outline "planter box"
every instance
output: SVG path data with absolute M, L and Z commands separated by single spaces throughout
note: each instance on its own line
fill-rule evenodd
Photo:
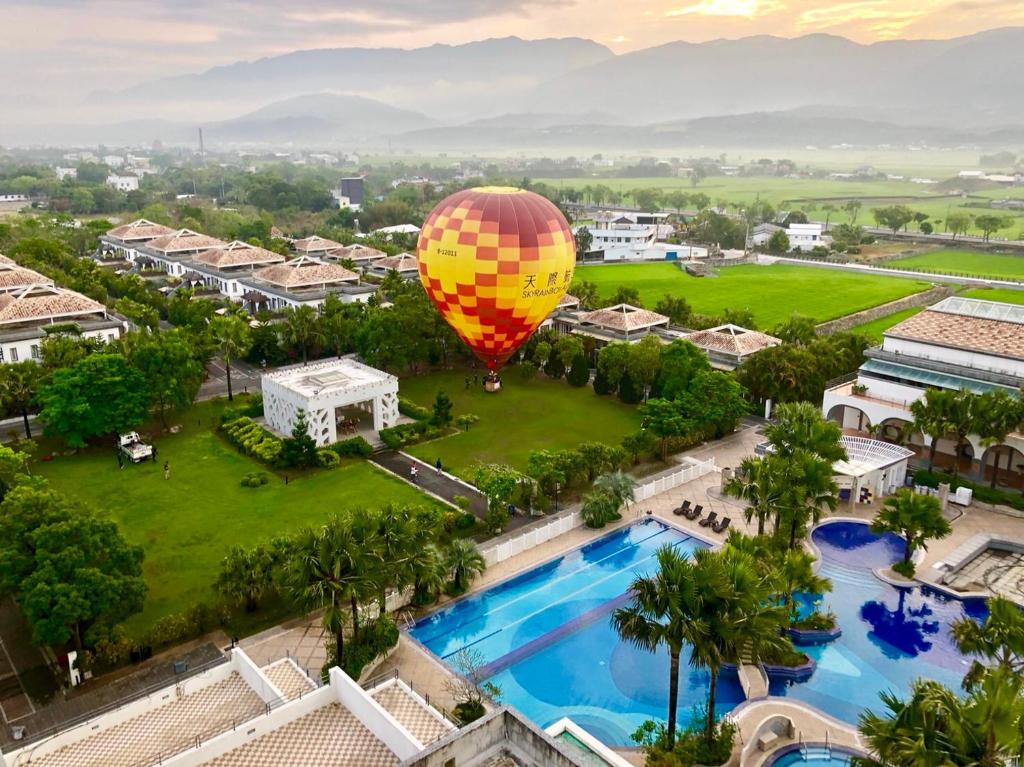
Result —
M 830 629 L 805 629 L 791 628 L 787 629 L 787 633 L 796 646 L 811 646 L 824 644 L 832 641 L 838 638 L 842 635 L 842 630 L 837 624 Z

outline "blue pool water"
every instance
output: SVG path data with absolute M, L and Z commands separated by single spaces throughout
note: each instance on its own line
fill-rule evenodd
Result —
M 611 610 L 627 601 L 626 591 L 636 574 L 652 572 L 656 550 L 667 543 L 687 552 L 708 544 L 654 520 L 644 520 L 451 605 L 419 621 L 409 633 L 442 660 L 467 646 L 482 654 L 490 680 L 502 688 L 502 698 L 544 728 L 565 715 L 610 745 L 630 744 L 629 735 L 646 719 L 663 719 L 668 695 L 668 652 L 647 653 L 621 641 L 610 624 Z M 827 646 L 804 648 L 819 664 L 812 678 L 802 683 L 771 682 L 771 693 L 802 700 L 852 724 L 864 708 L 879 709 L 878 693 L 883 690 L 906 691 L 913 677 L 934 678 L 956 689 L 967 665 L 950 640 L 949 623 L 964 615 L 980 618 L 986 613 L 982 600 L 954 600 L 927 588 L 897 589 L 878 580 L 871 571 L 901 558 L 903 543 L 897 536 L 874 536 L 863 523 L 836 522 L 818 527 L 811 536 L 822 555 L 821 574 L 833 580 L 833 590 L 823 600 L 838 616 L 843 636 Z M 707 673 L 683 666 L 680 682 L 679 716 L 682 722 L 706 699 Z M 721 675 L 716 710 L 722 715 L 744 700 L 735 675 Z
M 770 767 L 842 767 L 849 764 L 854 754 L 841 749 L 834 748 L 812 747 L 803 752 L 799 749 L 785 750 L 782 755 L 777 757 L 770 762 Z

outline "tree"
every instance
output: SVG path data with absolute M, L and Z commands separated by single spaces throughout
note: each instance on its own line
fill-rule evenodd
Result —
M 581 518 L 588 528 L 599 529 L 609 522 L 621 518 L 614 497 L 605 492 L 595 490 L 583 496 L 580 510 Z
M 914 219 L 914 211 L 903 205 L 894 205 L 886 207 L 873 209 L 872 213 L 878 226 L 883 226 L 891 229 L 894 235 L 901 228 Z
M 637 385 L 642 400 L 647 400 L 649 388 L 654 382 L 660 368 L 662 345 L 660 339 L 652 335 L 642 338 L 638 343 L 628 345 L 627 370 L 632 382 Z M 620 399 L 622 385 L 620 380 Z
M 855 225 L 860 210 L 862 206 L 862 202 L 859 200 L 853 199 L 848 201 L 844 204 L 843 209 L 849 216 L 851 220 L 850 223 Z
M 624 342 L 613 342 L 600 349 L 597 360 L 597 373 L 608 385 L 608 394 L 618 389 L 621 377 L 628 367 L 630 350 L 628 344 Z
M 745 518 L 748 523 L 756 517 L 758 525 L 757 536 L 764 535 L 766 521 L 778 514 L 778 507 L 784 491 L 784 472 L 778 457 L 770 455 L 744 458 L 740 466 L 726 483 L 723 489 L 726 494 L 747 501 L 747 506 L 744 511 Z
M 606 306 L 616 306 L 621 304 L 625 304 L 643 309 L 639 291 L 636 287 L 630 286 L 619 286 L 609 299 L 605 302 Z
M 651 395 L 671 400 L 679 397 L 688 389 L 692 381 L 698 374 L 712 370 L 707 355 L 697 345 L 685 340 L 677 339 L 660 348 L 659 370 L 651 390 Z
M 928 462 L 928 471 L 932 472 L 934 465 L 934 460 L 939 440 L 947 435 L 951 431 L 952 426 L 948 413 L 953 393 L 949 390 L 927 389 L 923 397 L 911 403 L 910 410 L 913 420 L 912 428 L 930 439 Z
M 787 343 L 807 345 L 817 338 L 816 323 L 813 318 L 794 312 L 786 321 L 775 327 L 771 334 Z
M 487 497 L 489 508 L 503 508 L 511 502 L 517 491 L 523 478 L 522 474 L 509 466 L 501 464 L 482 464 L 477 466 L 474 475 L 474 485 Z
M 631 458 L 633 465 L 639 464 L 641 455 L 652 450 L 655 442 L 655 437 L 648 431 L 642 429 L 623 438 L 622 443 L 623 448 Z
M 789 252 L 791 245 L 789 238 L 785 230 L 781 229 L 777 229 L 771 235 L 767 243 L 767 251 L 774 254 L 784 254 Z
M 589 252 L 592 246 L 593 240 L 593 236 L 588 226 L 579 226 L 574 233 L 574 241 L 577 255 L 577 259 L 582 260 L 583 256 Z
M 978 656 L 1019 677 L 1024 671 L 1024 614 L 1016 604 L 1005 597 L 996 596 L 988 599 L 986 605 L 988 613 L 984 621 L 980 623 L 972 617 L 957 619 L 951 626 L 951 633 L 961 654 Z M 982 679 L 988 667 L 976 658 L 963 680 L 964 689 L 971 689 Z
M 981 395 L 976 403 L 975 428 L 981 440 L 982 445 L 989 448 L 993 456 L 992 471 L 990 487 L 996 488 L 999 470 L 999 447 L 1003 445 L 1009 433 L 1019 430 L 1023 413 L 1020 400 L 999 387 Z M 1013 449 L 1009 449 L 1008 463 L 1012 458 Z M 982 473 L 984 473 L 984 463 L 982 463 Z
M 557 380 L 563 378 L 566 372 L 566 368 L 561 356 L 555 349 L 548 353 L 544 367 L 544 373 L 549 377 Z
M 453 417 L 452 412 L 454 404 L 448 395 L 443 390 L 439 390 L 436 395 L 432 412 L 431 422 L 437 426 L 446 427 L 452 423 Z
M 130 366 L 122 354 L 104 353 L 86 356 L 71 368 L 55 371 L 50 382 L 38 393 L 38 400 L 42 406 L 41 417 L 45 424 L 44 434 L 62 437 L 72 447 L 83 447 L 87 438 L 128 431 L 142 423 L 146 416 L 150 397 L 142 374 Z
M 833 477 L 833 462 L 822 458 L 805 449 L 799 449 L 791 454 L 782 456 L 783 478 L 783 492 L 778 507 L 775 529 L 776 536 L 788 536 L 788 548 L 795 548 L 799 539 L 806 534 L 809 526 L 819 522 L 824 508 L 834 512 L 839 503 L 838 488 Z
M 827 232 L 829 229 L 829 225 L 830 219 L 832 214 L 838 210 L 837 206 L 831 203 L 827 203 L 822 205 L 821 210 L 826 213 L 826 219 L 824 225 L 824 230 Z
M 595 283 L 583 280 L 577 280 L 572 283 L 568 292 L 579 300 L 581 309 L 596 309 L 599 304 L 599 294 L 598 289 Z
M 871 530 L 878 534 L 891 532 L 902 536 L 906 542 L 903 562 L 908 578 L 913 572 L 912 556 L 918 548 L 926 549 L 928 540 L 944 538 L 952 532 L 949 524 L 943 515 L 939 500 L 932 496 L 915 494 L 911 489 L 905 488 L 885 499 L 882 509 L 879 510 L 871 524 Z
M 595 374 L 593 382 L 593 388 L 596 395 L 607 395 L 613 393 L 614 389 L 609 380 L 607 371 L 603 370 L 599 367 Z
M 217 592 L 230 601 L 244 606 L 246 612 L 252 612 L 256 610 L 263 595 L 273 588 L 275 569 L 278 564 L 271 550 L 261 544 L 248 549 L 236 545 L 232 547 L 222 561 L 220 570 L 215 585 Z
M 18 413 L 22 416 L 24 429 L 26 438 L 31 439 L 32 435 L 29 419 L 29 411 L 43 376 L 43 369 L 34 360 L 27 360 L 19 363 L 9 364 L 0 367 L 0 402 L 8 412 Z
M 659 314 L 669 317 L 671 323 L 678 325 L 686 325 L 690 322 L 693 312 L 691 306 L 684 297 L 667 294 L 656 305 L 654 311 Z
M 166 431 L 169 427 L 166 418 L 167 408 L 184 408 L 192 403 L 200 388 L 204 373 L 202 364 L 196 359 L 193 348 L 184 331 L 176 329 L 154 334 L 140 334 L 130 353 L 130 363 L 142 374 L 151 399 L 151 404 L 156 407 L 162 425 Z
M 667 460 L 669 440 L 675 437 L 683 436 L 689 432 L 690 424 L 678 402 L 660 398 L 649 400 L 640 406 L 639 411 L 645 429 L 660 440 L 660 452 L 662 461 Z
M 991 235 L 995 232 L 1013 226 L 1015 220 L 1013 217 L 1007 216 L 987 214 L 976 216 L 974 223 L 983 232 L 984 241 L 989 241 Z
M 847 458 L 846 452 L 841 443 L 842 432 L 838 425 L 823 418 L 820 409 L 807 402 L 781 404 L 774 412 L 774 422 L 766 427 L 764 433 L 777 455 L 788 457 L 799 451 L 804 450 L 830 463 Z
M 209 336 L 214 346 L 225 362 L 226 377 L 229 403 L 233 399 L 231 372 L 231 361 L 244 357 L 248 354 L 253 342 L 252 334 L 249 325 L 242 319 L 235 315 L 229 315 L 218 316 L 211 320 L 209 327 Z
M 567 380 L 570 385 L 578 388 L 585 386 L 590 380 L 590 368 L 585 355 L 582 351 L 579 351 L 573 360 L 572 365 L 567 375 Z
M 297 413 L 290 437 L 283 440 L 280 458 L 281 464 L 286 467 L 312 467 L 318 465 L 318 457 L 316 441 L 308 434 L 308 426 L 304 410 L 300 408 Z
M 625 503 L 627 505 L 635 500 L 634 492 L 636 487 L 636 482 L 630 475 L 620 470 L 604 472 L 594 481 L 594 490 L 605 493 L 614 500 L 616 510 Z
M 316 310 L 311 306 L 305 304 L 297 307 L 290 307 L 284 311 L 284 320 L 282 324 L 282 334 L 288 342 L 298 347 L 301 353 L 303 365 L 307 362 L 309 349 L 320 337 L 321 331 L 318 326 Z
M 479 416 L 472 414 L 463 414 L 455 418 L 455 424 L 464 431 L 468 431 L 471 426 L 480 420 Z
M 968 436 L 975 431 L 981 415 L 979 397 L 969 390 L 963 389 L 954 392 L 946 399 L 945 415 L 954 444 L 953 480 L 959 476 L 960 460 L 963 445 L 968 443 Z
M 946 229 L 953 234 L 953 240 L 955 241 L 958 234 L 965 234 L 970 229 L 973 219 L 971 215 L 967 213 L 957 212 L 950 212 L 946 218 Z
M 717 370 L 706 370 L 696 375 L 678 401 L 687 420 L 702 432 L 715 438 L 719 438 L 735 431 L 740 419 L 749 412 L 746 391 L 734 376 Z
M 643 398 L 643 390 L 635 383 L 633 378 L 628 369 L 626 369 L 619 380 L 618 389 L 618 394 L 619 398 L 623 403 L 630 404 L 639 404 Z
M 456 538 L 449 545 L 447 552 L 447 566 L 452 575 L 453 590 L 457 593 L 463 593 L 469 586 L 474 576 L 482 574 L 486 569 L 486 562 L 473 541 L 468 539 Z

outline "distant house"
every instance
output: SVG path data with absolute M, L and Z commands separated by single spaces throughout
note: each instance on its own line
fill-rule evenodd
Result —
M 762 247 L 766 246 L 772 235 L 778 231 L 784 231 L 784 227 L 771 223 L 762 223 L 756 225 L 751 232 L 751 243 L 752 247 Z
M 713 367 L 724 370 L 733 370 L 740 366 L 747 358 L 767 348 L 781 344 L 782 340 L 770 335 L 731 324 L 726 324 L 685 335 L 684 339 L 694 344 L 705 351 Z
M 106 184 L 120 191 L 125 192 L 135 191 L 139 189 L 139 176 L 132 174 L 118 174 L 112 173 L 107 176 Z
M 394 225 L 373 230 L 372 234 L 389 240 L 396 236 L 411 235 L 418 235 L 421 227 L 411 224 Z
M 100 237 L 100 246 L 102 251 L 119 255 L 126 260 L 134 262 L 137 255 L 139 247 L 159 237 L 172 234 L 174 230 L 169 227 L 143 219 L 139 219 L 130 223 L 115 228 Z
M 635 342 L 659 329 L 667 330 L 669 323 L 669 317 L 623 303 L 613 306 L 591 311 L 578 312 L 568 311 L 556 315 L 554 323 L 556 330 L 562 334 L 573 333 L 594 338 L 600 346 L 619 341 Z
M 366 302 L 376 289 L 373 285 L 359 284 L 359 275 L 337 264 L 333 264 L 308 256 L 303 256 L 293 260 L 265 267 L 240 280 L 243 291 L 241 298 L 244 304 L 254 312 L 262 309 L 275 310 L 306 305 L 319 308 L 330 293 L 347 303 Z
M 40 346 L 42 341 L 50 332 L 65 329 L 81 337 L 98 339 L 106 343 L 117 340 L 125 328 L 124 323 L 109 315 L 105 306 L 81 294 L 49 284 L 36 284 L 0 294 L 0 363 L 10 363 L 41 358 Z
M 383 258 L 372 261 L 366 269 L 366 273 L 382 277 L 386 276 L 390 271 L 396 271 L 404 278 L 410 280 L 417 279 L 419 274 L 418 258 L 408 253 L 403 253 L 398 255 Z
M 137 248 L 138 257 L 145 256 L 160 270 L 172 276 L 181 277 L 191 268 L 188 263 L 193 257 L 204 251 L 224 247 L 228 244 L 216 238 L 187 229 L 182 229 L 154 238 Z
M 819 223 L 802 224 L 794 223 L 787 227 L 786 232 L 790 244 L 790 248 L 794 250 L 809 251 L 817 247 L 828 247 L 831 243 L 831 238 L 823 234 L 823 225 Z
M 219 291 L 222 295 L 235 301 L 242 301 L 242 296 L 245 290 L 240 281 L 244 278 L 250 276 L 258 269 L 286 261 L 285 257 L 271 251 L 240 241 L 234 241 L 222 247 L 212 248 L 196 255 L 188 264 L 190 270 L 200 276 L 205 286 Z
M 326 252 L 342 247 L 341 243 L 315 235 L 292 241 L 292 246 L 295 251 L 302 255 L 309 255 L 318 256 Z
M 321 256 L 324 260 L 334 262 L 350 261 L 363 270 L 374 262 L 388 257 L 387 253 L 371 247 L 356 243 L 348 246 L 343 246 L 326 252 Z
M 66 178 L 77 179 L 77 168 L 73 167 L 61 167 L 59 166 L 55 168 L 55 173 L 59 181 L 64 181 Z

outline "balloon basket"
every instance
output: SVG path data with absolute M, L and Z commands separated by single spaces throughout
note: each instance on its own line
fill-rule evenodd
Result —
M 483 382 L 485 391 L 490 392 L 498 392 L 501 388 L 501 379 L 493 372 L 486 375 Z

